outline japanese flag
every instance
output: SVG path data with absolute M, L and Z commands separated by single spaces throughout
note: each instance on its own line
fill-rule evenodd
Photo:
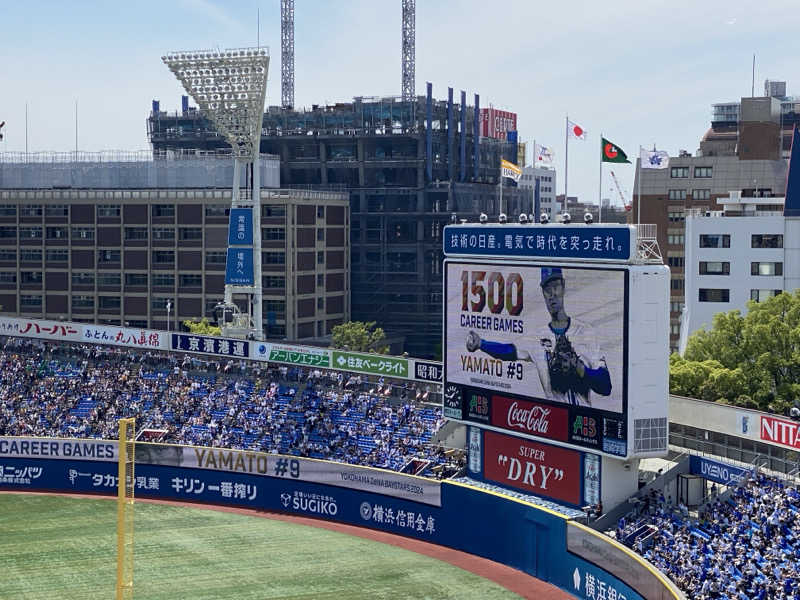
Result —
M 575 123 L 568 120 L 568 125 L 567 127 L 568 131 L 568 135 L 574 139 L 585 140 L 586 138 L 586 131 L 581 127 Z

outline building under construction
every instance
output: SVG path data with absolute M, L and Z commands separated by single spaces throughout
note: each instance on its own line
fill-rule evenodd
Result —
M 484 212 L 494 221 L 502 211 L 514 220 L 521 212 L 532 213 L 533 200 L 530 190 L 522 190 L 507 179 L 502 194 L 498 184 L 500 157 L 517 162 L 517 142 L 481 137 L 479 127 L 479 98 L 476 94 L 470 107 L 463 91 L 457 103 L 450 88 L 447 101 L 434 100 L 430 83 L 426 95 L 407 102 L 398 97 L 356 97 L 353 101 L 303 110 L 270 107 L 263 117 L 261 152 L 280 156 L 280 187 L 348 191 L 351 201 L 351 307 L 353 320 L 376 321 L 391 335 L 405 335 L 407 351 L 417 356 L 436 356 L 442 333 L 442 228 L 453 219 L 475 219 Z M 177 150 L 220 150 L 228 145 L 198 110 L 189 107 L 186 98 L 179 112 L 163 112 L 155 100 L 148 121 L 148 135 L 156 158 Z

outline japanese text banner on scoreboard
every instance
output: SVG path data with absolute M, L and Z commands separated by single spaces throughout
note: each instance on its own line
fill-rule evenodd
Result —
M 444 407 L 446 417 L 474 422 L 532 437 L 556 440 L 620 456 L 626 455 L 625 414 L 627 396 L 625 363 L 627 272 L 623 269 L 520 264 L 495 262 L 473 263 L 446 261 L 445 370 Z

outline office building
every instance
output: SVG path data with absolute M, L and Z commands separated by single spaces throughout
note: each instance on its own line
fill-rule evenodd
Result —
M 176 330 L 183 320 L 213 316 L 213 309 L 223 298 L 233 162 L 230 156 L 171 153 L 170 158 L 154 160 L 150 154 L 71 154 L 5 155 L 0 162 L 0 307 L 3 314 Z M 261 165 L 262 197 L 261 229 L 263 244 L 264 329 L 271 339 L 302 340 L 326 335 L 334 325 L 350 320 L 349 197 L 344 192 L 279 188 L 279 158 L 263 156 Z
M 527 166 L 523 168 L 523 174 L 519 182 L 519 187 L 525 190 L 529 190 L 531 194 L 535 193 L 536 182 L 539 181 L 539 191 L 540 213 L 547 213 L 551 218 L 559 212 L 559 206 L 556 202 L 556 172 L 555 168 Z M 538 215 L 533 215 L 538 219 Z

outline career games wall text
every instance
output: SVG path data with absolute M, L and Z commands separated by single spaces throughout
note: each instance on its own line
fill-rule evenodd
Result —
M 626 454 L 625 412 L 626 392 L 625 361 L 627 273 L 624 269 L 583 267 L 492 261 L 487 263 L 446 261 L 445 358 L 445 416 L 571 444 L 619 456 Z

